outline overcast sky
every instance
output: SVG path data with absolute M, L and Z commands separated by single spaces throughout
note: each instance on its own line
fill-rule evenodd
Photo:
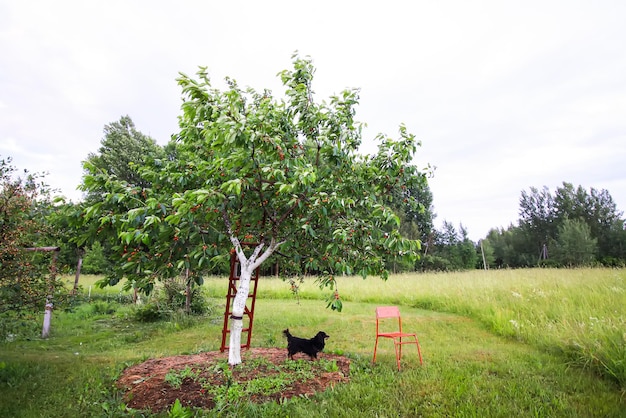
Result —
M 553 191 L 564 182 L 608 190 L 621 211 L 626 210 L 626 1 L 502 1 L 306 1 L 134 1 L 130 0 L 64 1 L 0 0 L 0 158 L 12 157 L 14 166 L 34 172 L 46 172 L 48 183 L 76 202 L 80 199 L 81 161 L 99 148 L 104 126 L 128 114 L 138 129 L 164 145 L 177 130 L 181 94 L 175 80 L 179 72 L 194 74 L 199 66 L 206 66 L 216 87 L 229 75 L 241 85 L 283 93 L 276 73 L 290 67 L 293 51 L 312 58 L 317 69 L 314 87 L 318 101 L 352 86 L 361 90 L 357 119 L 366 123 L 364 153 L 375 150 L 372 139 L 379 132 L 396 137 L 401 122 L 423 142 L 413 162 L 420 167 L 437 166 L 430 183 L 438 228 L 444 220 L 465 226 L 473 241 L 484 237 L 489 229 L 517 223 L 521 190 L 546 186 Z

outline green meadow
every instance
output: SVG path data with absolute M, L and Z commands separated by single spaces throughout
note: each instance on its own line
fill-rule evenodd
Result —
M 525 270 L 474 271 L 457 273 L 392 275 L 387 282 L 374 278 L 343 277 L 338 280 L 338 290 L 344 303 L 342 313 L 326 309 L 327 290 L 319 290 L 314 278 L 306 279 L 294 296 L 288 283 L 276 278 L 262 277 L 259 281 L 252 345 L 259 347 L 286 347 L 281 331 L 288 326 L 296 336 L 311 336 L 321 329 L 330 335 L 325 351 L 351 357 L 350 382 L 308 398 L 295 398 L 281 403 L 253 404 L 242 401 L 219 411 L 175 410 L 157 416 L 418 417 L 626 417 L 626 269 L 535 269 Z M 212 305 L 211 313 L 201 317 L 172 316 L 169 320 L 145 323 L 135 320 L 136 307 L 127 303 L 129 298 L 120 286 L 100 290 L 93 285 L 97 277 L 81 277 L 81 301 L 70 310 L 53 312 L 51 338 L 40 340 L 41 317 L 17 327 L 0 342 L 0 417 L 156 416 L 148 411 L 129 410 L 113 383 L 124 368 L 150 358 L 219 350 L 227 283 L 227 278 L 206 278 L 203 288 Z M 400 305 L 405 329 L 418 333 L 425 363 L 421 365 L 411 346 L 404 348 L 402 371 L 397 372 L 392 343 L 380 342 L 377 364 L 372 364 L 375 327 L 374 309 L 377 305 Z

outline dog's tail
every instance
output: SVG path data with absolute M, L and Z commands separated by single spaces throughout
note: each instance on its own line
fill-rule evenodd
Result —
M 283 331 L 284 336 L 288 338 L 288 339 L 292 337 L 292 335 L 290 333 L 288 328 L 284 330 Z

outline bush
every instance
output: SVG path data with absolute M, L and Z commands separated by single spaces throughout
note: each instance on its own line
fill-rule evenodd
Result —
M 423 258 L 417 262 L 421 264 L 420 265 L 422 271 L 436 271 L 443 272 L 451 270 L 451 263 L 447 259 L 437 256 L 427 255 L 422 257 Z
M 137 307 L 134 316 L 137 321 L 144 322 L 152 322 L 162 320 L 175 320 L 180 322 L 181 315 L 185 315 L 185 285 L 177 280 L 169 280 L 164 282 L 163 286 L 150 300 L 147 304 Z M 212 306 L 209 301 L 208 291 L 196 285 L 192 290 L 190 310 L 190 314 L 195 315 L 203 315 L 212 313 Z
M 41 333 L 41 323 L 35 320 L 36 318 L 32 316 L 17 315 L 12 312 L 7 312 L 0 315 L 0 341 L 12 342 L 21 339 L 29 339 L 38 337 Z
M 140 322 L 155 322 L 164 319 L 170 315 L 166 315 L 166 311 L 160 308 L 159 304 L 155 303 L 146 303 L 148 304 L 138 306 L 134 312 L 134 319 Z
M 186 297 L 186 288 L 185 284 L 175 279 L 164 281 L 163 291 L 158 294 L 158 300 L 170 310 L 172 311 L 185 309 Z M 191 293 L 190 314 L 200 315 L 210 313 L 211 309 L 208 298 L 207 292 L 198 286 L 192 286 Z
M 117 310 L 117 304 L 108 302 L 97 301 L 99 302 L 94 302 L 91 306 L 91 311 L 93 315 L 109 315 L 115 313 Z

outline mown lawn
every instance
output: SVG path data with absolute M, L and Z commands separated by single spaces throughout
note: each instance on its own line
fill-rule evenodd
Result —
M 323 293 L 309 280 L 300 287 L 299 300 L 295 299 L 284 281 L 266 278 L 260 280 L 252 346 L 285 347 L 281 331 L 288 326 L 296 335 L 310 335 L 322 329 L 331 335 L 326 350 L 352 358 L 351 382 L 309 399 L 295 399 L 285 403 L 257 405 L 241 403 L 221 412 L 227 416 L 323 416 L 327 417 L 382 416 L 478 416 L 613 417 L 626 416 L 626 392 L 622 368 L 626 363 L 626 272 L 622 270 L 529 270 L 421 275 L 395 275 L 387 283 L 376 279 L 342 278 L 338 287 L 344 301 L 343 313 L 326 310 Z M 210 278 L 203 285 L 216 306 L 212 315 L 194 319 L 178 318 L 170 322 L 142 323 L 133 320 L 133 306 L 119 304 L 119 288 L 102 292 L 92 287 L 93 300 L 77 307 L 73 312 L 54 311 L 51 338 L 45 341 L 36 337 L 40 322 L 0 342 L 0 417 L 150 416 L 148 412 L 127 410 L 112 383 L 124 367 L 150 358 L 220 349 L 226 279 Z M 402 372 L 396 371 L 392 344 L 383 345 L 376 365 L 371 364 L 374 341 L 374 307 L 383 304 L 400 304 L 406 329 L 418 332 L 425 363 L 420 367 L 416 352 L 405 346 Z M 187 411 L 199 416 L 214 416 L 214 411 Z M 82 279 L 83 290 L 87 292 L 91 278 Z

